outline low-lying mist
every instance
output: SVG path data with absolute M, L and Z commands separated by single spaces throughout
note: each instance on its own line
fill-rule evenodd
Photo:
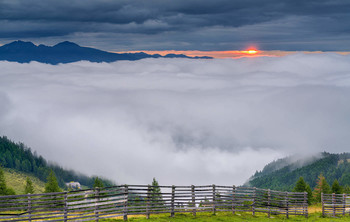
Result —
M 56 66 L 37 63 L 24 64 L 0 62 L 0 133 L 15 141 L 21 141 L 46 158 L 62 165 L 90 175 L 101 175 L 114 180 L 118 183 L 139 184 L 149 184 L 154 176 L 162 184 L 242 184 L 257 170 L 261 170 L 266 163 L 283 156 L 301 153 L 307 155 L 323 151 L 345 152 L 350 144 L 350 124 L 349 120 L 350 106 L 350 56 L 327 54 L 299 54 L 282 57 L 271 57 L 201 60 L 175 59 L 148 59 L 137 61 L 121 61 L 113 63 L 98 63 L 80 62 Z

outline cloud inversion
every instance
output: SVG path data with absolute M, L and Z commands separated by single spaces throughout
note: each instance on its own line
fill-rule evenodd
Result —
M 232 59 L 195 60 L 179 59 L 148 59 L 137 61 L 121 61 L 113 63 L 98 63 L 80 62 L 55 66 L 37 63 L 24 64 L 0 62 L 0 133 L 16 141 L 22 141 L 50 160 L 85 173 L 103 175 L 121 183 L 150 183 L 154 176 L 163 184 L 241 184 L 256 171 L 275 158 L 294 153 L 308 154 L 322 151 L 341 152 L 346 151 L 350 144 L 350 127 L 348 115 L 350 111 L 350 57 L 334 54 L 297 54 L 275 58 L 267 57 Z

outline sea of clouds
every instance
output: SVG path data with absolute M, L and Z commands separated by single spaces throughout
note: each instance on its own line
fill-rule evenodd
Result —
M 241 185 L 257 170 L 261 170 L 264 165 L 277 158 L 292 154 L 303 154 L 308 155 L 322 151 L 337 152 L 347 151 L 350 144 L 350 56 L 325 53 L 321 54 L 298 54 L 282 57 L 268 57 L 202 60 L 178 59 L 148 59 L 136 61 L 120 61 L 112 63 L 100 63 L 80 62 L 55 66 L 34 62 L 27 64 L 0 62 L 0 133 L 15 141 L 21 141 L 46 158 L 69 168 L 91 175 L 101 175 L 123 184 L 149 184 L 154 176 L 163 185 L 178 184 L 206 184 Z

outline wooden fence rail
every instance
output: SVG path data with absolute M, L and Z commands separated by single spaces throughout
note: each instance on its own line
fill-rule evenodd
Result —
M 247 187 L 223 186 L 214 185 L 202 186 L 163 186 L 155 187 L 147 185 L 122 185 L 112 187 L 54 193 L 20 195 L 4 196 L 0 196 L 0 221 L 31 221 L 38 220 L 61 221 L 89 221 L 93 220 L 97 221 L 102 218 L 123 217 L 126 221 L 129 215 L 135 215 L 142 214 L 149 218 L 151 214 L 166 213 L 173 217 L 176 213 L 192 213 L 195 217 L 198 212 L 210 212 L 215 213 L 221 211 L 230 211 L 233 213 L 241 211 L 248 212 L 252 212 L 253 215 L 257 212 L 267 213 L 269 217 L 272 214 L 284 214 L 287 218 L 291 215 L 299 215 L 308 216 L 308 212 L 307 197 L 306 193 L 284 192 Z
M 334 216 L 332 217 L 343 215 L 350 214 L 350 196 L 347 194 L 327 194 L 321 193 L 322 211 L 323 216 Z

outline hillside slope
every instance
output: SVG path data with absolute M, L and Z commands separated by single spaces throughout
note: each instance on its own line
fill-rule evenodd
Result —
M 13 188 L 17 195 L 18 194 L 24 194 L 25 186 L 26 182 L 26 178 L 29 177 L 33 183 L 33 185 L 35 193 L 43 193 L 45 189 L 45 182 L 30 174 L 21 172 L 18 171 L 13 169 L 3 168 L 4 173 L 7 187 Z
M 0 138 L 0 163 L 2 167 L 17 170 L 17 172 L 21 172 L 32 175 L 36 177 L 42 181 L 46 181 L 47 178 L 51 170 L 53 170 L 57 178 L 58 183 L 61 187 L 65 187 L 65 182 L 76 181 L 80 182 L 84 186 L 88 187 L 92 187 L 94 182 L 94 177 L 90 177 L 76 172 L 72 170 L 64 170 L 61 166 L 49 163 L 41 156 L 37 154 L 32 152 L 30 148 L 26 147 L 23 143 L 15 143 L 4 136 Z M 115 185 L 113 182 L 103 178 L 103 183 L 107 186 Z
M 299 164 L 304 160 L 297 160 L 289 163 L 287 158 L 276 161 L 274 161 L 283 167 L 280 168 L 276 167 L 274 162 L 267 165 L 270 170 L 258 172 L 250 178 L 246 185 L 263 188 L 288 191 L 292 190 L 299 177 L 302 176 L 306 182 L 310 184 L 311 188 L 315 187 L 318 176 L 322 173 L 325 177 L 328 183 L 331 185 L 336 178 L 342 186 L 350 185 L 350 163 L 348 162 L 350 158 L 350 153 L 332 154 L 323 152 L 320 158 L 314 158 L 303 165 Z M 274 167 L 278 169 L 273 170 Z

